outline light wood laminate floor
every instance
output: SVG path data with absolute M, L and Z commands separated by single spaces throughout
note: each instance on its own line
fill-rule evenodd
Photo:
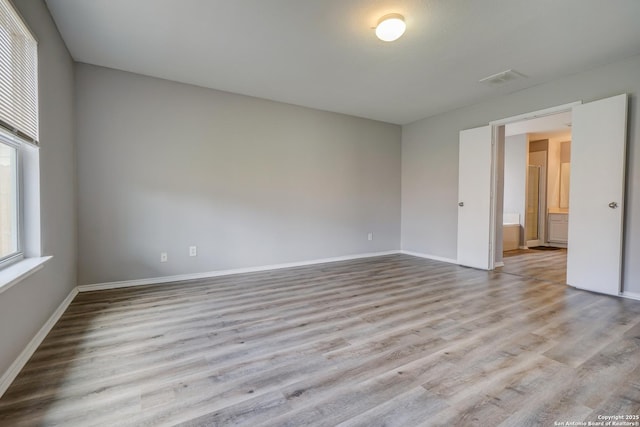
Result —
M 213 426 L 241 425 L 254 426 L 467 426 L 553 426 L 555 421 L 597 420 L 598 415 L 640 414 L 640 302 L 604 296 L 510 274 L 481 271 L 404 255 L 390 256 L 257 273 L 221 277 L 202 281 L 102 291 L 79 294 L 0 401 L 0 426 L 60 425 L 65 426 L 155 426 L 162 425 Z
M 566 284 L 567 254 L 567 249 L 548 250 L 530 249 L 518 249 L 504 252 L 503 257 L 504 267 L 497 268 L 497 271 L 561 284 Z

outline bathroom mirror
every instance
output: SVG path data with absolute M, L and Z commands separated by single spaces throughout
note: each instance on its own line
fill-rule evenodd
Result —
M 570 162 L 565 162 L 560 164 L 560 196 L 559 207 L 565 209 L 569 209 L 569 198 L 570 176 Z

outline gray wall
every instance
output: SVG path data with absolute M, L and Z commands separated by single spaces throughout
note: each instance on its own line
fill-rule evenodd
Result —
M 456 259 L 457 227 L 458 143 L 459 130 L 485 125 L 490 121 L 579 100 L 587 102 L 623 93 L 630 93 L 627 175 L 627 191 L 625 211 L 624 286 L 627 291 L 640 292 L 640 263 L 633 261 L 640 259 L 640 130 L 638 126 L 640 118 L 637 100 L 640 90 L 640 56 L 635 56 L 626 60 L 554 81 L 485 102 L 419 121 L 403 127 L 402 154 L 402 249 Z
M 73 63 L 65 46 L 62 41 L 43 1 L 15 0 L 16 5 L 39 41 L 39 83 L 40 137 L 41 225 L 43 254 L 54 256 L 42 269 L 3 293 L 0 298 L 0 373 L 4 373 L 76 284 L 76 240 L 75 163 L 73 91 Z
M 504 187 L 504 197 L 503 212 L 508 213 L 519 213 L 519 222 L 521 226 L 520 239 L 520 245 L 524 245 L 524 223 L 525 217 L 527 161 L 528 138 L 527 134 L 508 136 L 505 138 Z
M 399 126 L 257 99 L 79 63 L 76 69 L 79 230 L 79 284 L 88 284 L 247 267 L 398 249 L 400 245 L 401 130 Z M 198 257 L 188 257 L 189 245 L 198 245 Z M 160 264 L 160 251 L 168 251 L 169 262 Z M 372 241 L 366 240 L 369 232 L 375 234 Z

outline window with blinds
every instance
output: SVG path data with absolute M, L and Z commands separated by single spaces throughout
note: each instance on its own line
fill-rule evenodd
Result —
M 38 138 L 38 109 L 37 68 L 37 42 L 16 11 L 8 0 L 0 0 L 0 125 L 11 132 L 28 141 L 37 144 Z
M 38 208 L 28 203 L 31 199 L 39 195 L 39 187 L 25 184 L 24 176 L 29 176 L 29 182 L 37 182 L 39 178 L 37 144 L 39 136 L 38 124 L 37 43 L 10 0 L 0 0 L 0 270 L 24 259 L 25 249 L 25 235 L 28 226 L 31 238 L 36 235 L 39 239 L 37 223 L 27 223 L 26 219 L 34 217 L 31 209 Z M 25 215 L 25 209 L 29 211 L 29 215 Z

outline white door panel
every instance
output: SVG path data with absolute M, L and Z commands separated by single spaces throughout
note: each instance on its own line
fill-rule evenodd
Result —
M 490 236 L 491 197 L 490 190 L 492 186 L 491 180 L 492 154 L 492 134 L 491 125 L 478 128 L 460 131 L 459 152 L 459 197 L 458 218 L 457 263 L 463 265 L 483 269 L 490 269 Z
M 573 107 L 572 118 L 571 168 L 570 175 L 568 254 L 567 265 L 567 283 L 572 286 L 601 293 L 616 295 L 620 294 L 622 253 L 625 152 L 626 138 L 627 95 L 625 94 Z

